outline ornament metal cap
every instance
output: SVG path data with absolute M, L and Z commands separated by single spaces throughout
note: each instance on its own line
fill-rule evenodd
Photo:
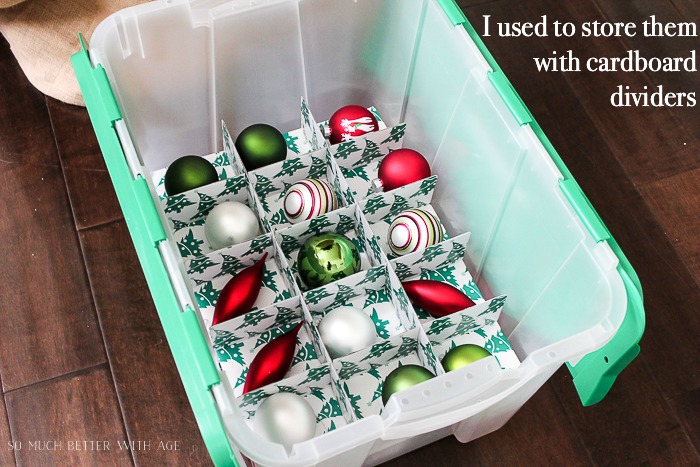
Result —
M 324 138 L 329 139 L 331 135 L 332 131 L 329 125 L 320 124 L 319 127 L 321 131 Z

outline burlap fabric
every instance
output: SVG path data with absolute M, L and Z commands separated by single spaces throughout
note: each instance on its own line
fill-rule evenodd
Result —
M 97 25 L 110 14 L 121 9 L 144 2 L 143 0 L 0 0 L 0 32 L 4 35 L 20 65 L 30 82 L 43 93 L 65 102 L 78 105 L 84 105 L 80 91 L 70 61 L 70 56 L 80 49 L 77 35 L 80 31 L 88 39 Z

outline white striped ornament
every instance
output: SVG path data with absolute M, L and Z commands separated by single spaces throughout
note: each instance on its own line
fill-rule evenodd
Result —
M 284 199 L 284 212 L 288 220 L 293 224 L 308 220 L 338 208 L 338 200 L 335 193 L 326 181 L 311 178 L 300 181 L 294 184 L 288 189 Z
M 444 233 L 441 225 L 438 219 L 431 213 L 421 209 L 409 209 L 401 213 L 394 219 L 389 228 L 388 235 L 388 243 L 391 250 L 394 254 L 400 256 L 420 250 L 443 241 L 444 237 Z

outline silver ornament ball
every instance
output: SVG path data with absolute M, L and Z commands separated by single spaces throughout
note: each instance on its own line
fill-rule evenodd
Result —
M 348 306 L 343 306 L 330 311 L 320 322 L 318 326 L 320 336 L 330 355 L 334 359 L 339 358 L 374 344 L 377 337 L 375 327 L 371 318 L 361 310 Z
M 251 209 L 246 205 L 242 203 L 234 201 L 228 201 L 215 206 L 209 214 L 205 222 L 205 235 L 212 249 L 216 250 L 251 240 L 260 234 L 260 228 L 257 217 Z
M 313 438 L 316 431 L 316 415 L 307 401 L 302 397 L 295 394 L 282 392 L 274 394 L 265 399 L 258 408 L 255 417 L 255 430 L 270 441 L 283 444 L 288 448 L 297 443 Z

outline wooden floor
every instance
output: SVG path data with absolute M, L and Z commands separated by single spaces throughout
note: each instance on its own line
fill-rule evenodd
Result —
M 0 237 L 5 243 L 0 278 L 0 375 L 4 397 L 0 401 L 0 465 L 202 465 L 210 463 L 175 368 L 85 110 L 45 98 L 26 81 L 3 39 L 0 43 Z M 488 46 L 573 173 L 638 272 L 644 288 L 647 323 L 641 354 L 619 378 L 605 401 L 593 407 L 582 408 L 567 371 L 561 369 L 503 429 L 464 446 L 450 437 L 389 463 L 395 465 L 700 465 L 700 111 L 695 108 L 613 108 L 607 100 L 621 82 L 637 89 L 660 86 L 673 91 L 700 91 L 698 74 L 536 73 L 532 57 L 572 49 L 579 56 L 620 56 L 628 49 L 644 49 L 648 55 L 685 55 L 700 44 L 698 38 L 653 39 L 635 38 L 590 40 L 558 38 L 503 39 L 490 36 Z M 700 3 L 696 0 L 509 0 L 489 1 L 472 0 L 459 2 L 478 31 L 482 31 L 482 15 L 492 15 L 492 21 L 536 21 L 544 14 L 563 21 L 640 21 L 652 14 L 664 21 L 700 21 Z M 100 450 L 94 440 L 132 440 L 141 450 Z M 178 442 L 178 452 L 159 449 L 159 442 Z

